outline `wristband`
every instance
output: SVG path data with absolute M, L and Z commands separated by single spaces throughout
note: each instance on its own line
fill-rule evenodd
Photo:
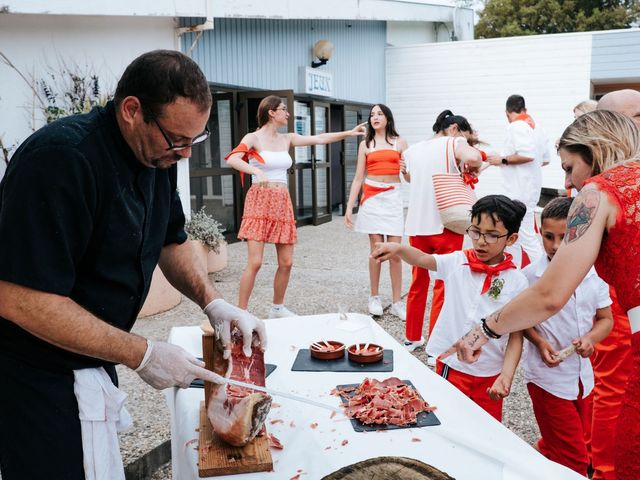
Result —
M 482 317 L 481 322 L 482 330 L 485 335 L 486 336 L 491 339 L 499 339 L 501 336 L 488 327 L 486 323 L 486 319 Z
M 146 339 L 147 343 L 147 348 L 140 364 L 134 371 L 137 372 L 144 368 L 147 364 L 149 361 L 153 347 L 154 344 L 152 340 L 148 339 Z

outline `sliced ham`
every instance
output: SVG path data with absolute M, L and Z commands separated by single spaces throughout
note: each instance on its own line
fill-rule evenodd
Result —
M 365 424 L 390 425 L 404 426 L 416 423 L 418 414 L 422 412 L 430 412 L 436 409 L 419 397 L 416 391 L 396 377 L 392 377 L 382 381 L 366 378 L 358 387 L 349 387 L 333 390 L 332 394 L 340 396 L 346 399 L 345 414 L 351 418 L 355 418 Z
M 207 415 L 216 435 L 226 442 L 234 446 L 243 446 L 250 442 L 261 430 L 271 407 L 272 398 L 267 394 L 231 385 L 213 385 L 207 408 Z M 223 360 L 223 345 L 218 339 L 214 343 L 215 355 L 213 368 L 214 372 L 224 376 L 228 373 L 230 378 L 260 386 L 265 386 L 265 367 L 263 354 L 259 347 L 253 347 L 251 357 L 244 357 L 241 339 L 235 331 L 232 336 L 233 342 L 231 353 L 229 360 Z

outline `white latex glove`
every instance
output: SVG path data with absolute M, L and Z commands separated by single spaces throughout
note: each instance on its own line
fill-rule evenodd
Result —
M 187 388 L 196 377 L 217 384 L 224 383 L 224 378 L 204 368 L 205 363 L 195 357 L 179 346 L 163 342 L 154 342 L 147 339 L 147 348 L 141 364 L 134 370 L 146 383 L 159 390 L 175 386 Z
M 228 359 L 231 353 L 231 334 L 232 326 L 236 326 L 242 334 L 243 340 L 243 354 L 248 357 L 251 356 L 251 349 L 254 331 L 257 333 L 262 350 L 265 351 L 267 342 L 266 334 L 263 322 L 256 317 L 245 310 L 230 304 L 222 299 L 218 298 L 209 303 L 204 309 L 205 314 L 207 315 L 211 324 L 215 331 L 220 337 L 224 346 L 224 351 L 223 358 Z

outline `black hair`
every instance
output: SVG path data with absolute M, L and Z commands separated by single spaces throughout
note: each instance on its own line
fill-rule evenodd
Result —
M 136 58 L 125 70 L 117 85 L 114 97 L 114 101 L 117 106 L 128 96 L 136 96 L 140 101 L 144 119 L 147 122 L 161 117 L 165 106 L 175 101 L 177 97 L 185 97 L 203 111 L 211 107 L 212 98 L 207 79 L 197 64 L 191 59 L 182 53 L 171 50 L 155 50 L 143 54 Z
M 375 132 L 371 123 L 371 113 L 376 106 L 378 106 L 385 116 L 387 121 L 387 124 L 385 130 L 385 139 L 389 144 L 389 137 L 394 138 L 400 137 L 395 128 L 393 115 L 389 107 L 383 104 L 378 103 L 372 106 L 369 113 L 369 117 L 367 121 L 367 130 L 365 138 L 365 144 L 368 149 L 370 144 L 373 140 L 373 144 L 375 148 Z
M 573 201 L 573 198 L 569 197 L 559 197 L 550 201 L 544 208 L 541 214 L 541 222 L 548 218 L 553 219 L 562 220 L 567 219 L 569 211 Z
M 525 102 L 524 98 L 520 95 L 512 95 L 507 98 L 506 104 L 506 111 L 512 113 L 521 113 L 526 109 Z
M 525 204 L 518 200 L 511 199 L 503 195 L 488 195 L 478 200 L 472 207 L 471 212 L 471 218 L 480 220 L 481 214 L 486 214 L 493 220 L 494 226 L 498 221 L 502 221 L 509 235 L 518 232 L 522 221 L 526 213 L 526 208 Z
M 460 131 L 468 132 L 472 132 L 472 129 L 469 123 L 465 117 L 459 115 L 455 115 L 449 110 L 445 110 L 439 114 L 432 128 L 433 132 L 437 133 L 441 132 L 445 130 L 452 125 L 455 124 L 457 125 Z

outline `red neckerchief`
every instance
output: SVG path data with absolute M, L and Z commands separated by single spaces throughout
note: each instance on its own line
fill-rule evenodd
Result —
M 237 147 L 232 150 L 225 158 L 226 161 L 232 155 L 238 153 L 243 153 L 242 160 L 249 162 L 250 156 L 260 163 L 264 164 L 265 162 L 263 158 L 259 155 L 257 151 L 253 148 L 249 149 L 247 145 L 241 142 Z M 241 185 L 244 186 L 244 172 L 240 172 Z
M 488 291 L 491 285 L 492 277 L 498 275 L 499 272 L 513 268 L 516 269 L 516 265 L 513 263 L 511 254 L 504 252 L 505 257 L 503 261 L 495 265 L 488 265 L 478 260 L 476 253 L 472 248 L 464 251 L 468 261 L 465 265 L 468 265 L 472 271 L 486 274 L 481 293 L 482 294 Z
M 531 116 L 526 113 L 522 113 L 517 116 L 514 121 L 520 120 L 525 122 L 526 123 L 533 129 L 535 129 L 535 123 Z

